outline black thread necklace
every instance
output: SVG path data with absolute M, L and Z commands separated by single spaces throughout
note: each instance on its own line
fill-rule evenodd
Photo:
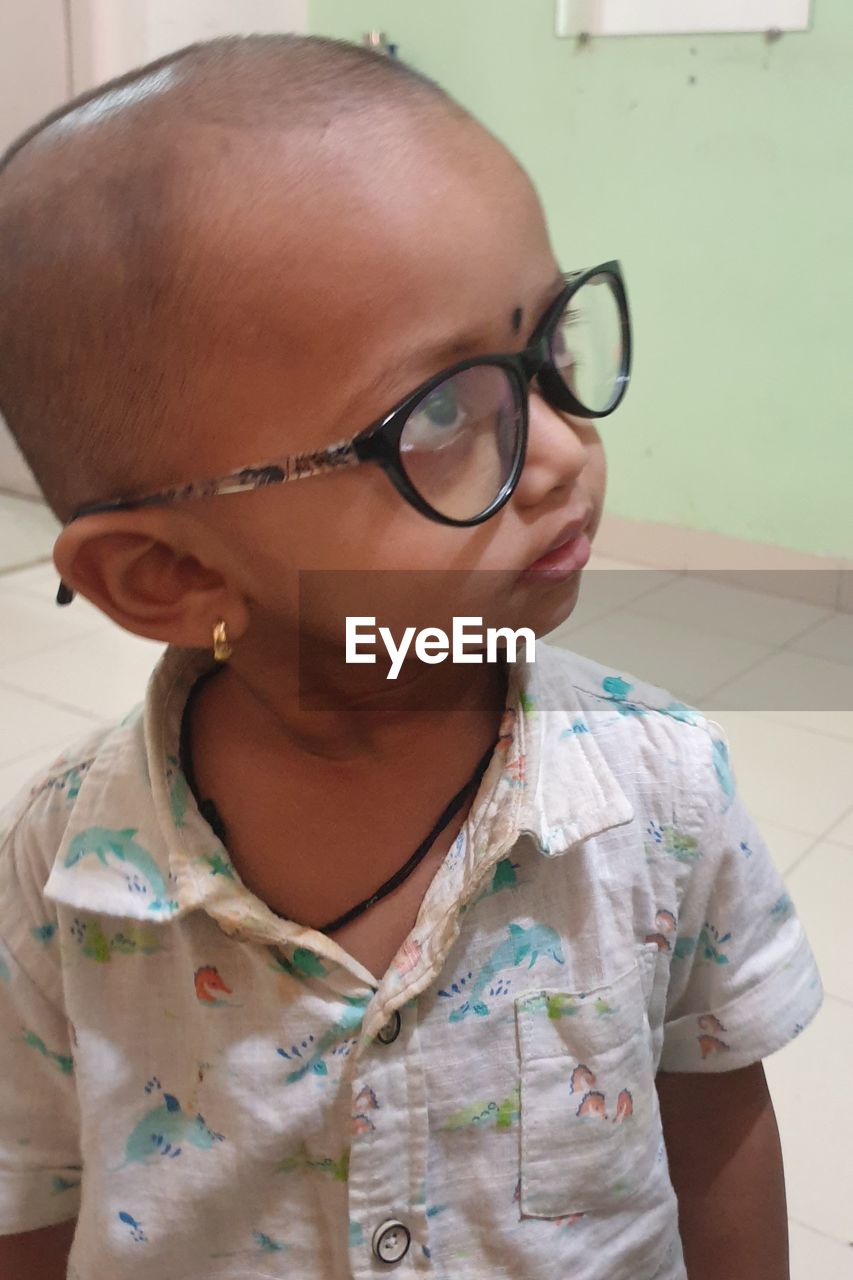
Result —
M 329 923 L 317 927 L 319 932 L 332 933 L 363 913 L 399 886 L 415 869 L 429 851 L 435 841 L 461 807 L 470 791 L 478 785 L 487 768 L 497 743 L 496 738 L 481 758 L 474 772 L 446 806 L 431 830 L 404 865 L 367 898 Z M 202 816 L 223 844 L 227 846 L 225 825 L 214 802 L 209 798 L 200 796 L 192 760 L 190 733 L 190 708 L 202 685 L 223 668 L 215 666 L 198 678 L 190 690 L 183 712 L 180 734 L 180 753 L 182 770 Z

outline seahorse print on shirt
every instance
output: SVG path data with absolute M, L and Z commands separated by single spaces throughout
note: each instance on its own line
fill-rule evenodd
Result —
M 365 1085 L 358 1093 L 353 1101 L 351 1117 L 351 1135 L 356 1136 L 375 1131 L 375 1125 L 369 1113 L 379 1109 L 379 1103 L 373 1089 L 369 1086 Z
M 720 1038 L 720 1033 L 726 1034 L 726 1029 L 715 1015 L 709 1013 L 697 1016 L 697 1026 L 706 1034 L 701 1034 L 696 1037 L 700 1048 L 703 1061 L 712 1054 L 730 1050 L 730 1045 Z
M 667 909 L 659 909 L 655 917 L 655 924 L 658 931 L 645 935 L 645 943 L 655 943 L 660 951 L 672 951 L 672 945 L 670 941 L 670 936 L 676 933 L 677 923 L 675 915 Z
M 243 1007 L 236 1002 L 222 999 L 221 995 L 231 995 L 232 991 L 224 982 L 215 966 L 207 965 L 196 970 L 194 977 L 194 984 L 196 996 L 199 1002 L 212 1006 Z
M 605 1120 L 611 1119 L 613 1123 L 620 1123 L 634 1115 L 633 1096 L 628 1088 L 624 1088 L 618 1093 L 614 1115 L 609 1117 L 606 1108 L 606 1097 L 604 1093 L 596 1089 L 596 1076 L 586 1064 L 579 1064 L 573 1071 L 570 1082 L 570 1094 L 574 1095 L 583 1092 L 583 1097 L 575 1112 L 578 1117 Z

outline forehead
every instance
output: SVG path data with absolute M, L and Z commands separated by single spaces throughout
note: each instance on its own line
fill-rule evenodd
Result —
M 527 337 L 557 271 L 542 210 L 534 188 L 514 158 L 481 127 L 452 121 L 432 130 L 420 122 L 401 122 L 366 135 L 355 127 L 331 125 L 322 138 L 306 136 L 299 151 L 291 138 L 261 154 L 243 181 L 231 185 L 223 202 L 203 205 L 193 214 L 192 245 L 198 279 L 211 281 L 220 353 L 201 374 L 213 414 L 222 419 L 223 464 L 241 463 L 228 442 L 233 418 L 259 425 L 248 453 L 261 456 L 322 446 L 359 429 L 444 366 L 471 355 L 516 347 Z M 517 309 L 524 309 L 520 329 L 512 324 Z
M 450 120 L 431 128 L 421 121 L 394 122 L 385 132 L 378 126 L 367 136 L 345 125 L 330 128 L 318 146 L 308 140 L 262 158 L 256 198 L 232 203 L 226 227 L 212 225 L 206 238 L 212 252 L 229 265 L 229 297 L 240 297 L 274 329 L 287 334 L 302 358 L 323 337 L 346 335 L 346 349 L 354 356 L 379 342 L 406 346 L 409 334 L 420 344 L 441 341 L 450 325 L 503 323 L 509 331 L 515 308 L 528 309 L 554 276 L 554 260 L 539 199 L 527 176 L 507 150 L 479 126 Z

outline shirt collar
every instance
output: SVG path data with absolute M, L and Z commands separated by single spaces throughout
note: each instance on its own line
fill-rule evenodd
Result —
M 208 652 L 168 647 L 150 677 L 143 707 L 107 734 L 82 781 L 44 892 L 46 898 L 87 911 L 154 922 L 172 921 L 200 908 L 208 911 L 227 932 L 236 932 L 247 916 L 247 894 L 224 847 L 200 813 L 179 764 L 180 719 L 192 684 L 214 664 Z M 571 678 L 571 654 L 538 641 L 535 663 L 520 658 L 510 663 L 507 702 L 499 742 L 469 813 L 470 846 L 462 888 L 494 860 L 494 851 L 527 832 L 545 857 L 559 856 L 578 843 L 633 818 L 633 810 L 597 744 Z M 318 937 L 312 929 L 280 918 L 253 898 L 253 924 L 273 940 L 303 945 Z

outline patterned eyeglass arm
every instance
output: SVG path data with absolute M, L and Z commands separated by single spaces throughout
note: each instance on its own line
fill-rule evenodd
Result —
M 322 450 L 289 456 L 281 459 L 248 467 L 211 480 L 191 482 L 136 499 L 123 499 L 86 505 L 78 509 L 68 523 L 85 515 L 112 510 L 132 509 L 145 506 L 168 505 L 183 500 L 239 493 L 356 466 L 361 463 L 354 439 L 337 443 Z M 71 603 L 75 593 L 64 581 L 60 581 L 55 602 L 63 606 Z

